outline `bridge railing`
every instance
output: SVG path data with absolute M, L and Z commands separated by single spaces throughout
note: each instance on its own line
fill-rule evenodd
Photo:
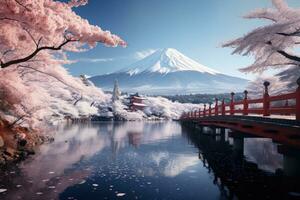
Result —
M 180 119 L 195 119 L 213 116 L 217 116 L 234 115 L 242 115 L 246 116 L 251 114 L 254 115 L 264 116 L 266 117 L 272 115 L 291 115 L 295 116 L 297 121 L 300 121 L 300 77 L 297 81 L 298 87 L 295 92 L 274 96 L 270 96 L 268 88 L 270 84 L 268 81 L 264 82 L 264 93 L 262 98 L 256 99 L 249 99 L 247 90 L 244 91 L 244 99 L 240 101 L 235 101 L 234 98 L 235 93 L 231 92 L 231 98 L 229 103 L 225 103 L 224 99 L 220 102 L 216 97 L 214 105 L 210 104 L 204 104 L 204 107 L 202 109 L 191 111 L 182 115 Z M 273 103 L 279 101 L 284 102 L 284 105 L 273 105 Z M 294 104 L 290 104 L 291 101 Z M 256 106 L 259 104 L 261 106 Z

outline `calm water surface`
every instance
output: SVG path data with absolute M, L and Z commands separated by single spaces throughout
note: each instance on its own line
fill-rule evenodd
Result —
M 237 139 L 227 132 L 224 136 L 210 136 L 210 130 L 205 130 L 202 134 L 198 130 L 182 127 L 178 122 L 151 122 L 147 123 L 139 122 L 129 122 L 127 123 L 109 123 L 75 124 L 59 127 L 53 143 L 44 145 L 36 155 L 15 166 L 0 172 L 0 199 L 8 199 L 12 200 L 23 199 L 78 199 L 82 200 L 117 199 L 237 199 L 298 199 L 300 194 L 297 171 L 299 171 L 299 159 L 293 154 L 280 152 L 291 152 L 285 149 L 280 150 L 279 145 L 274 143 L 270 139 L 244 137 L 241 133 Z

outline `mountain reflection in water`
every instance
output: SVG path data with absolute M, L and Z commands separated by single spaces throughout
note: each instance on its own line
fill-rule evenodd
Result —
M 242 155 L 236 152 L 231 144 L 232 138 L 221 139 L 217 136 L 206 135 L 192 129 L 183 127 L 177 122 L 130 122 L 126 123 L 109 123 L 71 124 L 57 128 L 54 143 L 43 145 L 35 156 L 17 165 L 1 171 L 0 188 L 8 190 L 0 194 L 0 199 L 116 199 L 230 199 L 234 198 L 243 199 L 272 198 L 270 199 L 293 197 L 299 195 L 299 187 L 295 184 L 293 176 L 288 178 L 284 176 L 284 156 L 278 152 L 277 145 L 267 139 L 249 138 L 245 139 Z

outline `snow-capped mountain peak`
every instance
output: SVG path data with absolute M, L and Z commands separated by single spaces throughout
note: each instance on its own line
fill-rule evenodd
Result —
M 161 49 L 156 51 L 147 57 L 133 64 L 128 68 L 109 74 L 91 77 L 90 80 L 96 85 L 106 90 L 112 90 L 115 80 L 119 80 L 121 91 L 146 94 L 165 95 L 196 93 L 215 93 L 236 92 L 244 90 L 248 82 L 247 80 L 223 74 L 200 64 L 184 55 L 175 49 L 167 48 L 169 49 Z
M 175 49 L 171 48 L 161 49 L 156 51 L 152 54 L 145 58 L 135 63 L 128 68 L 121 71 L 127 73 L 131 75 L 142 73 L 152 73 L 154 72 L 162 74 L 167 74 L 171 72 L 186 71 L 195 71 L 203 73 L 216 74 L 220 74 L 217 71 L 204 66 L 190 58 L 184 55 Z

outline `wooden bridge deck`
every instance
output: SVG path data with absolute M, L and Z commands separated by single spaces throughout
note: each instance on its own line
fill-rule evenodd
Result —
M 261 117 L 245 116 L 210 116 L 212 117 L 199 118 L 201 119 L 182 120 L 183 122 L 187 122 L 196 124 L 202 126 L 207 126 L 221 128 L 226 128 L 245 133 L 249 134 L 253 136 L 269 138 L 273 139 L 276 142 L 296 147 L 300 147 L 300 122 L 295 120 L 281 119 L 277 119 Z
M 192 121 L 205 122 L 203 121 L 210 122 L 230 122 L 247 123 L 249 124 L 254 123 L 258 124 L 257 123 L 273 126 L 285 127 L 292 128 L 296 128 L 299 132 L 300 135 L 300 121 L 293 120 L 289 119 L 269 118 L 257 116 L 223 116 L 219 115 L 221 116 L 214 116 L 197 119 L 195 119 Z
M 213 108 L 211 102 L 208 107 L 204 105 L 203 109 L 195 110 L 183 114 L 180 120 L 184 122 L 189 122 L 204 126 L 212 126 L 232 129 L 238 131 L 250 134 L 255 136 L 271 138 L 275 141 L 285 144 L 296 146 L 300 148 L 300 77 L 297 81 L 298 87 L 295 92 L 274 96 L 270 96 L 268 90 L 269 82 L 264 83 L 265 90 L 262 98 L 256 99 L 249 99 L 247 90 L 244 92 L 245 96 L 242 101 L 234 101 L 234 93 L 231 93 L 231 103 L 225 104 L 224 98 L 220 105 L 220 102 L 216 98 Z M 281 117 L 281 119 L 271 117 L 273 116 Z M 286 119 L 288 118 L 295 118 L 293 119 Z

